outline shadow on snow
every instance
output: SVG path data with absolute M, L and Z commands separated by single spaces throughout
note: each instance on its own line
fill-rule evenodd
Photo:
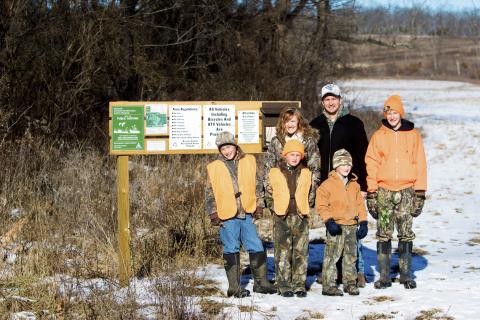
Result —
M 321 275 L 322 264 L 325 246 L 324 241 L 313 241 L 309 243 L 309 251 L 307 275 L 306 288 L 310 289 L 311 285 L 316 281 L 317 277 Z M 375 278 L 375 269 L 379 274 L 379 269 L 377 263 L 376 242 L 373 249 L 363 245 L 363 251 L 365 275 L 369 283 L 373 282 Z M 427 258 L 414 253 L 412 256 L 412 270 L 413 278 L 415 278 L 415 272 L 426 268 L 428 264 Z M 390 273 L 392 279 L 398 277 L 399 265 L 398 253 L 396 248 L 392 248 L 392 253 Z M 267 257 L 268 279 L 273 281 L 274 277 L 274 257 Z M 241 284 L 244 288 L 251 278 L 251 272 L 249 268 L 247 268 L 241 278 Z M 273 249 L 273 242 L 266 242 L 264 245 L 266 249 Z

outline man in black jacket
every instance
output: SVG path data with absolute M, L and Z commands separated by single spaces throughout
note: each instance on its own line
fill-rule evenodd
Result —
M 333 84 L 327 84 L 322 88 L 321 95 L 323 110 L 322 114 L 311 121 L 310 125 L 318 130 L 320 134 L 320 138 L 318 145 L 321 156 L 321 180 L 322 182 L 328 178 L 328 174 L 332 169 L 332 160 L 334 152 L 340 149 L 345 149 L 352 155 L 353 163 L 352 172 L 358 176 L 358 181 L 361 187 L 362 195 L 366 195 L 367 190 L 365 156 L 368 145 L 368 141 L 363 122 L 358 118 L 350 114 L 348 108 L 343 107 L 341 95 L 339 87 Z
M 343 106 L 340 88 L 334 84 L 326 84 L 321 91 L 321 101 L 323 108 L 322 114 L 311 121 L 310 125 L 318 130 L 320 134 L 320 139 L 318 143 L 321 159 L 321 182 L 325 181 L 328 177 L 329 172 L 333 169 L 332 166 L 333 154 L 338 150 L 345 149 L 351 154 L 353 166 L 352 171 L 358 178 L 358 183 L 360 184 L 362 196 L 365 198 L 367 194 L 366 171 L 365 156 L 368 145 L 368 139 L 365 131 L 363 122 L 358 118 L 350 114 L 348 108 Z M 363 252 L 361 241 L 358 241 L 358 258 L 357 262 L 358 278 L 358 286 L 364 288 L 365 284 Z

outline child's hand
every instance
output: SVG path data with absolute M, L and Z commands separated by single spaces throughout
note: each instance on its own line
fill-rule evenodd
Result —
M 325 224 L 328 232 L 332 236 L 340 235 L 342 232 L 340 225 L 337 224 L 333 219 L 329 219 Z
M 214 213 L 210 214 L 210 219 L 211 225 L 215 226 L 219 226 L 221 224 L 221 220 L 218 216 L 217 212 L 212 212 Z
M 368 223 L 367 221 L 363 221 L 358 225 L 360 225 L 359 229 L 357 231 L 357 237 L 358 239 L 362 239 L 365 238 L 368 232 Z

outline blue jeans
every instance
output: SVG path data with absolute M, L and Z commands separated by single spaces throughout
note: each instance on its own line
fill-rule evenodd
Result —
M 240 251 L 240 243 L 250 253 L 259 252 L 263 252 L 264 250 L 262 243 L 257 233 L 256 226 L 253 222 L 252 215 L 246 214 L 245 219 L 235 218 L 224 221 L 220 229 L 220 239 L 223 245 L 224 254 L 237 253 Z
M 357 241 L 357 272 L 361 273 L 365 273 L 364 261 L 363 256 L 363 248 L 362 241 L 363 240 L 359 239 Z

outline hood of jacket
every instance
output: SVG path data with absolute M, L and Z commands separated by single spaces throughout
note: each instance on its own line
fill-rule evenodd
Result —
M 335 121 L 336 121 L 340 118 L 350 113 L 349 110 L 349 108 L 344 106 L 343 103 L 342 103 L 339 108 L 336 119 Z M 325 109 L 323 109 L 322 114 L 326 117 L 327 121 L 331 121 L 326 112 Z
M 405 119 L 401 119 L 401 124 L 399 129 L 397 130 L 396 130 L 390 125 L 386 119 L 382 119 L 382 127 L 384 127 L 387 129 L 395 131 L 410 131 L 414 129 L 414 123 L 410 121 Z

